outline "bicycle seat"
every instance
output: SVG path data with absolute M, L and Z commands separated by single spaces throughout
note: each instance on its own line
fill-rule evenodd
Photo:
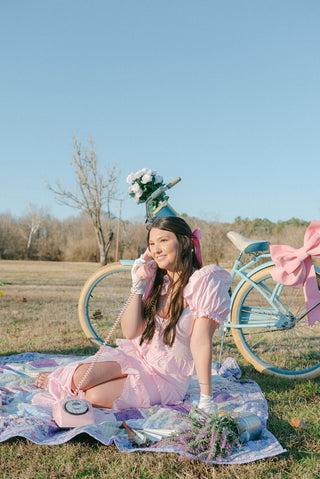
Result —
M 231 241 L 238 249 L 244 253 L 263 252 L 269 250 L 269 242 L 267 241 L 250 239 L 244 236 L 239 233 L 232 231 L 230 231 L 226 234 Z

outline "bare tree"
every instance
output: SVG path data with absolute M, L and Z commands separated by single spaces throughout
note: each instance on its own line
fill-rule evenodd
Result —
M 19 227 L 22 237 L 25 238 L 26 244 L 25 255 L 26 253 L 26 258 L 31 258 L 34 248 L 32 247 L 37 234 L 42 224 L 46 214 L 43 208 L 39 208 L 37 205 L 30 203 L 22 219 L 19 223 Z
M 111 222 L 109 220 L 109 230 L 107 234 L 104 231 L 102 225 L 102 215 L 104 204 L 107 208 L 106 212 L 109 219 L 111 218 L 111 213 L 110 206 L 117 193 L 117 188 L 120 171 L 119 172 L 115 163 L 107 172 L 106 178 L 101 172 L 98 167 L 98 161 L 93 142 L 91 137 L 89 137 L 90 150 L 82 149 L 80 142 L 74 136 L 73 143 L 73 153 L 71 165 L 75 175 L 77 186 L 77 191 L 73 191 L 65 188 L 61 185 L 60 180 L 56 181 L 56 187 L 53 187 L 47 183 L 48 188 L 54 193 L 56 201 L 61 204 L 77 209 L 85 213 L 90 219 L 95 232 L 100 254 L 100 262 L 103 266 L 106 262 L 106 236 L 111 234 L 110 227 Z
M 36 234 L 40 227 L 41 221 L 41 217 L 42 215 L 40 211 L 37 211 L 37 209 L 34 205 L 30 205 L 30 212 L 28 216 L 29 224 L 29 231 L 27 243 L 26 248 L 27 253 L 27 257 L 29 257 L 30 253 L 31 244 L 34 236 Z

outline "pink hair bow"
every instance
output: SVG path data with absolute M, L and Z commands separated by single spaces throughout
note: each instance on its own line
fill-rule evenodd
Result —
M 304 246 L 298 249 L 293 248 L 285 245 L 274 245 L 270 246 L 270 251 L 272 259 L 276 266 L 271 273 L 274 280 L 282 284 L 298 288 L 303 286 L 307 309 L 312 308 L 316 303 L 320 301 L 320 295 L 315 272 L 312 260 L 312 256 L 320 256 L 320 221 L 313 220 L 307 229 L 304 238 Z M 320 321 L 320 305 L 318 310 L 317 307 L 308 313 L 308 321 L 310 326 L 314 325 L 316 321 Z
M 200 245 L 201 233 L 200 228 L 198 228 L 192 232 L 192 237 L 195 249 L 195 253 L 198 260 L 202 267 L 202 260 L 201 249 Z

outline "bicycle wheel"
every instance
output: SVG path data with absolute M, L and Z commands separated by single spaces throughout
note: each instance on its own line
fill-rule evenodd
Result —
M 314 326 L 310 327 L 306 316 L 293 326 L 292 321 L 301 316 L 306 309 L 303 288 L 298 289 L 281 285 L 273 280 L 270 273 L 274 266 L 266 266 L 266 267 L 252 275 L 251 280 L 257 284 L 269 295 L 274 294 L 274 301 L 279 300 L 291 314 L 286 314 L 290 326 L 286 329 L 281 329 L 276 326 L 277 313 L 280 320 L 279 311 L 274 310 L 265 298 L 249 283 L 244 283 L 240 288 L 233 302 L 231 313 L 231 323 L 244 326 L 240 329 L 232 329 L 232 334 L 237 347 L 246 360 L 252 364 L 258 371 L 268 374 L 293 379 L 310 379 L 320 375 L 320 323 L 316 322 Z M 317 273 L 318 285 L 320 278 Z M 251 324 L 254 328 L 248 328 Z
M 87 280 L 82 289 L 78 304 L 78 313 L 80 324 L 87 338 L 96 345 L 101 345 L 107 336 L 108 332 L 124 306 L 130 294 L 131 282 L 131 266 L 125 266 L 118 263 L 102 267 Z M 121 328 L 119 323 L 113 336 L 113 339 L 122 337 Z

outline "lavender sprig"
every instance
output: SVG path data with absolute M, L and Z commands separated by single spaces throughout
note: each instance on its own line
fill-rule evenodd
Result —
M 208 415 L 196 407 L 191 409 L 189 415 L 184 418 L 184 423 L 185 429 L 179 431 L 175 434 L 159 442 L 156 447 L 164 445 L 179 445 L 182 456 L 193 455 L 196 459 L 203 460 L 208 463 L 214 460 L 220 460 L 224 457 L 228 458 L 236 447 L 240 447 L 240 436 L 238 428 L 238 422 L 235 418 L 228 416 Z

